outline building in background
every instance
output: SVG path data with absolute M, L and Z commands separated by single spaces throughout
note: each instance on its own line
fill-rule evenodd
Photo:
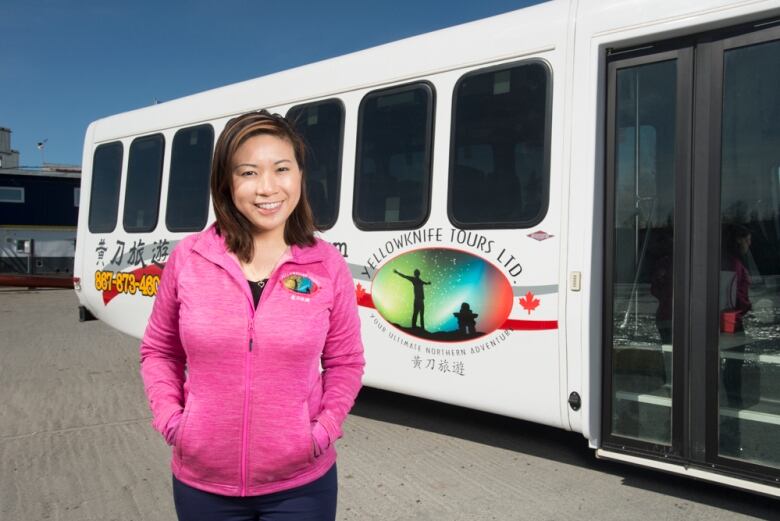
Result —
M 19 152 L 11 149 L 11 130 L 0 126 L 0 273 L 7 274 L 50 275 L 72 275 L 80 192 L 80 166 L 47 164 L 39 168 L 19 166 Z
M 18 168 L 19 164 L 19 152 L 11 149 L 10 142 L 11 129 L 0 127 L 0 168 Z

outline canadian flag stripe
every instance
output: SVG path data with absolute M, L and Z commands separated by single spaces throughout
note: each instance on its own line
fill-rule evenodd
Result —
M 523 320 L 507 319 L 501 327 L 500 329 L 509 330 L 554 330 L 558 329 L 558 320 Z

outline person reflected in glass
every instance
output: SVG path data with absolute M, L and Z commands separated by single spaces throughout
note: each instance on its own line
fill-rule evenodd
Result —
M 725 393 L 725 406 L 736 411 L 743 410 L 755 405 L 759 400 L 760 373 L 754 363 L 746 363 L 744 356 L 748 341 L 745 334 L 744 323 L 745 316 L 752 308 L 749 293 L 751 279 L 746 265 L 747 257 L 752 241 L 751 232 L 743 225 L 729 225 L 723 231 L 723 252 L 721 270 L 721 292 L 725 292 L 725 297 L 721 297 L 720 329 L 726 336 L 721 339 L 723 389 Z M 728 415 L 721 420 L 720 446 L 724 452 L 739 455 L 743 449 L 741 422 L 739 418 Z M 727 345 L 723 345 L 726 338 L 730 339 Z
M 659 301 L 656 310 L 656 326 L 660 336 L 661 344 L 672 344 L 673 292 L 673 238 L 671 230 L 661 230 L 653 252 L 655 261 L 652 274 L 650 290 L 652 295 Z
M 722 271 L 734 273 L 725 290 L 727 294 L 727 309 L 734 310 L 734 332 L 744 331 L 744 317 L 752 308 L 749 293 L 751 279 L 746 265 L 748 252 L 752 243 L 752 234 L 746 227 L 739 225 L 732 225 L 726 229 L 724 240 L 724 257 L 722 265 Z
M 394 273 L 406 279 L 412 283 L 414 290 L 413 315 L 412 313 L 411 327 L 414 329 L 416 326 L 418 315 L 420 320 L 420 329 L 425 330 L 424 317 L 424 285 L 430 285 L 431 283 L 420 278 L 420 269 L 414 269 L 414 276 L 408 276 L 394 269 Z

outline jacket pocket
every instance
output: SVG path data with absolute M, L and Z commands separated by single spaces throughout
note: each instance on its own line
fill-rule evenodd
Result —
M 283 480 L 291 477 L 308 467 L 314 460 L 314 451 L 308 407 L 305 400 L 297 403 L 294 410 L 280 411 L 276 414 L 259 416 L 255 425 L 249 459 L 250 485 L 259 485 L 270 482 Z
M 322 386 L 322 379 L 320 374 L 307 399 L 307 404 L 310 421 L 315 421 L 319 416 L 321 412 L 323 391 Z
M 175 452 L 175 456 L 179 463 L 181 463 L 181 441 L 183 433 L 185 429 L 190 410 L 191 398 L 191 392 L 187 396 L 181 418 L 174 438 L 173 445 Z
M 308 402 L 304 402 L 305 410 L 306 427 L 304 431 L 308 433 L 309 448 L 308 455 L 309 453 L 308 464 L 312 463 L 316 458 L 314 444 L 314 440 L 312 432 L 312 415 Z
M 181 467 L 193 478 L 199 481 L 231 486 L 237 486 L 239 481 L 240 457 L 240 429 L 235 426 L 240 424 L 236 419 L 225 415 L 219 406 L 208 401 L 202 403 L 199 398 L 190 393 L 180 431 L 177 434 L 177 447 Z

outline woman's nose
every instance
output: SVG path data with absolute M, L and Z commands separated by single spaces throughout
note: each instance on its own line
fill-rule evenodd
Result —
M 276 185 L 275 178 L 272 172 L 266 172 L 259 174 L 256 185 L 256 193 L 265 195 L 275 193 L 276 189 Z

